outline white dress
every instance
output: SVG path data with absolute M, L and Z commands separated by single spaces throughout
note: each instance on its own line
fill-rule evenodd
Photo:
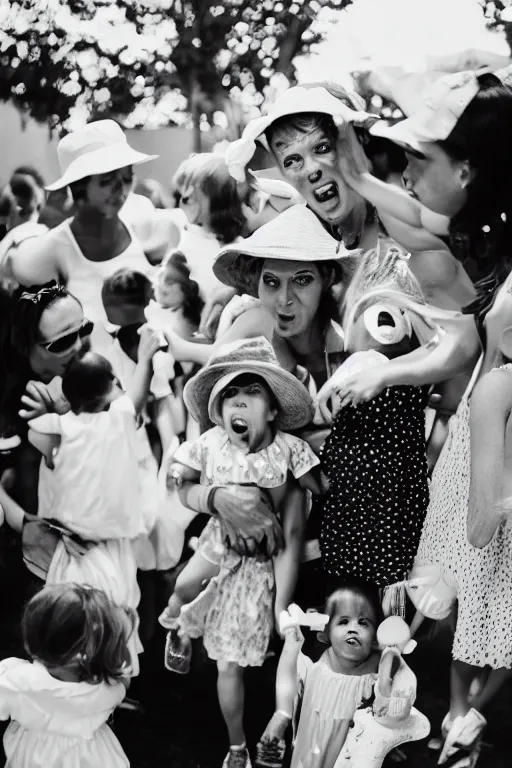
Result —
M 8 768 L 128 768 L 129 762 L 117 738 L 106 723 L 111 714 L 125 697 L 125 686 L 121 683 L 95 685 L 84 682 L 63 682 L 51 676 L 42 664 L 9 657 L 0 663 L 0 720 L 11 719 L 3 738 Z
M 62 442 L 54 460 L 55 468 L 50 471 L 42 461 L 39 486 L 39 516 L 46 518 L 55 518 L 85 539 L 98 543 L 80 557 L 70 556 L 62 540 L 57 546 L 48 572 L 47 584 L 76 582 L 102 589 L 115 603 L 136 609 L 141 598 L 136 577 L 137 568 L 133 543 L 136 538 L 147 533 L 143 507 L 143 487 L 139 471 L 138 454 L 140 447 L 137 436 L 134 405 L 128 397 L 122 396 L 113 402 L 108 410 L 97 414 L 48 414 L 32 421 L 31 426 L 41 432 L 62 434 Z M 129 643 L 133 673 L 138 674 L 138 654 L 143 649 L 135 631 Z

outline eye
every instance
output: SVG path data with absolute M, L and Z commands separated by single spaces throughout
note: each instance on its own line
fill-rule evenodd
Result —
M 249 395 L 259 395 L 261 392 L 261 388 L 258 384 L 254 384 L 249 387 L 247 391 Z
M 369 621 L 366 619 L 363 618 L 359 620 L 359 623 L 360 625 L 365 627 L 369 626 Z
M 300 286 L 302 287 L 310 285 L 313 281 L 314 279 L 313 275 L 307 274 L 305 275 L 299 275 L 295 276 L 294 281 L 296 283 Z
M 348 619 L 344 618 L 340 618 L 342 619 L 339 619 L 338 624 L 339 625 L 343 626 L 348 624 Z
M 298 155 L 290 155 L 285 158 L 283 162 L 283 167 L 285 168 L 289 168 L 296 167 L 301 161 L 301 157 Z
M 223 396 L 224 400 L 229 399 L 236 397 L 238 391 L 236 387 L 228 387 L 224 392 Z
M 318 154 L 326 154 L 332 151 L 332 146 L 330 142 L 324 140 L 315 146 L 315 152 Z
M 270 288 L 276 288 L 279 286 L 279 282 L 277 278 L 274 276 L 268 274 L 264 274 L 262 278 L 263 284 Z

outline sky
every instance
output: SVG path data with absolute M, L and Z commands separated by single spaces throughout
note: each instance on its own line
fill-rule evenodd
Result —
M 508 54 L 508 47 L 501 36 L 490 33 L 486 28 L 482 9 L 477 0 L 356 0 L 346 11 L 337 12 L 323 11 L 318 20 L 319 27 L 326 32 L 326 41 L 318 46 L 313 55 L 299 59 L 296 63 L 300 81 L 324 78 L 329 71 L 332 79 L 349 84 L 351 71 L 366 69 L 371 65 L 400 65 L 412 71 L 420 71 L 424 68 L 427 54 L 440 55 L 456 53 L 468 48 L 481 48 L 495 52 Z

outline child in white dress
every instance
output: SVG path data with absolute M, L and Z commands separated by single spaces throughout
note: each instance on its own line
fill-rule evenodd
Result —
M 317 492 L 317 484 L 309 471 L 320 462 L 308 445 L 287 431 L 307 425 L 314 414 L 309 393 L 298 380 L 279 366 L 272 347 L 266 339 L 260 337 L 220 348 L 208 365 L 189 382 L 185 389 L 185 401 L 191 413 L 204 425 L 209 419 L 216 425 L 195 441 L 182 444 L 176 452 L 170 469 L 173 482 L 196 481 L 213 488 L 211 510 L 215 510 L 215 490 L 216 486 L 252 484 L 268 490 L 272 505 L 283 522 L 284 548 L 273 561 L 260 551 L 249 557 L 238 554 L 225 541 L 220 521 L 212 518 L 201 535 L 197 552 L 179 577 L 168 607 L 160 619 L 170 630 L 168 650 L 179 625 L 182 636 L 202 637 L 207 654 L 218 664 L 218 693 L 231 744 L 224 766 L 250 766 L 243 728 L 243 671 L 246 666 L 261 666 L 265 658 L 276 615 L 289 604 L 294 588 L 299 559 L 304 516 L 304 487 Z M 171 670 L 185 671 L 177 667 L 168 658 Z M 201 592 L 203 583 L 210 579 L 208 586 Z
M 31 661 L 11 657 L 0 662 L 0 720 L 11 719 L 3 738 L 7 764 L 11 768 L 99 768 L 127 768 L 129 762 L 119 742 L 107 724 L 109 717 L 124 698 L 129 677 L 129 654 L 127 644 L 134 625 L 134 613 L 114 605 L 102 591 L 74 584 L 47 586 L 29 602 L 25 609 L 22 624 L 24 644 Z
M 64 415 L 48 414 L 32 421 L 29 439 L 45 456 L 47 466 L 52 470 L 51 494 L 39 500 L 39 516 L 53 518 L 84 539 L 94 543 L 84 555 L 72 554 L 62 540 L 57 546 L 48 571 L 47 584 L 73 582 L 84 583 L 104 590 L 116 604 L 137 608 L 140 597 L 136 576 L 137 568 L 133 548 L 134 539 L 147 533 L 144 512 L 144 501 L 138 461 L 137 419 L 146 399 L 152 374 L 151 359 L 159 347 L 158 335 L 145 326 L 141 332 L 138 364 L 128 393 L 123 393 L 108 361 L 99 355 L 90 352 L 72 363 L 63 378 L 62 389 L 72 411 Z M 135 632 L 130 640 L 133 673 L 138 674 L 138 654 L 143 650 Z

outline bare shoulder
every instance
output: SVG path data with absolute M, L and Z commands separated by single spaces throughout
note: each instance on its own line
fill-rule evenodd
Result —
M 495 369 L 486 374 L 478 383 L 476 386 L 471 399 L 471 406 L 473 411 L 483 409 L 496 412 L 510 410 L 512 407 L 512 368 Z

